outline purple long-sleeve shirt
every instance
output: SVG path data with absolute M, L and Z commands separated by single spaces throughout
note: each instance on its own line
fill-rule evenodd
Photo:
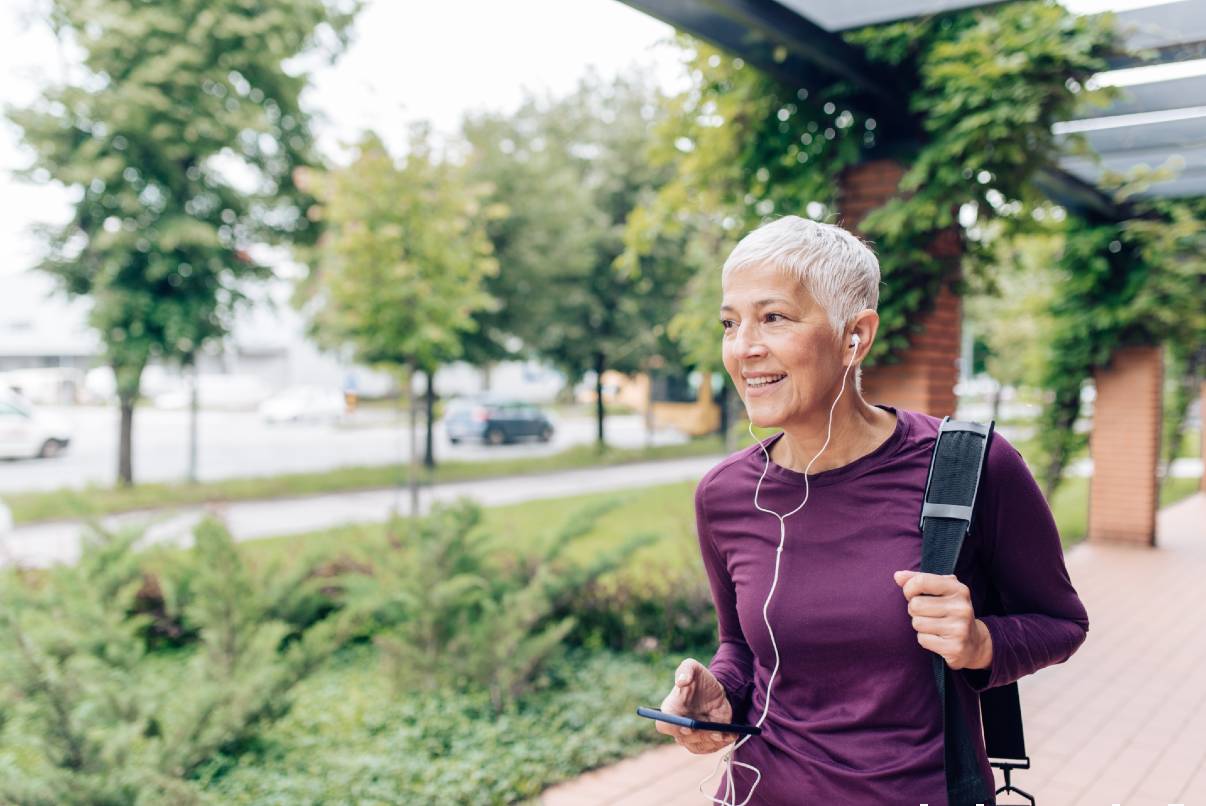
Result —
M 941 713 L 928 649 L 921 648 L 893 571 L 920 568 L 922 538 L 918 518 L 939 418 L 880 405 L 898 416 L 894 433 L 874 451 L 842 467 L 810 475 L 811 496 L 803 509 L 788 518 L 778 586 L 768 611 L 782 662 L 762 735 L 748 740 L 733 756 L 760 769 L 763 776 L 749 804 L 815 804 L 863 806 L 886 804 L 946 804 Z M 1089 620 L 1066 571 L 1057 529 L 1047 504 L 1020 454 L 998 433 L 993 436 L 977 499 L 975 518 L 956 567 L 956 577 L 970 588 L 974 610 L 992 635 L 993 655 L 990 669 L 956 671 L 953 691 L 962 707 L 989 792 L 994 788 L 980 733 L 978 691 L 1008 683 L 1070 657 L 1085 639 Z M 719 646 L 709 667 L 728 692 L 736 721 L 754 722 L 761 714 L 775 657 L 762 616 L 780 536 L 779 519 L 753 507 L 754 491 L 767 460 L 757 443 L 726 458 L 703 477 L 695 494 L 698 536 L 718 618 Z M 759 494 L 759 505 L 783 514 L 803 501 L 804 475 L 771 462 Z M 738 804 L 746 797 L 755 775 L 734 765 Z M 989 580 L 1000 593 L 1002 614 L 989 614 L 985 599 Z M 724 779 L 715 797 L 725 795 Z

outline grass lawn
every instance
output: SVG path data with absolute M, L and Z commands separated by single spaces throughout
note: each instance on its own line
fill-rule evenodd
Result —
M 590 493 L 570 497 L 538 500 L 484 508 L 480 532 L 492 536 L 501 555 L 534 550 L 579 508 L 610 499 L 619 500 L 619 506 L 600 517 L 594 528 L 567 551 L 567 559 L 583 560 L 616 545 L 618 539 L 641 533 L 652 533 L 661 537 L 657 542 L 641 549 L 630 558 L 629 567 L 635 569 L 655 568 L 670 562 L 679 568 L 688 562 L 703 575 L 695 532 L 693 497 L 696 482 L 680 482 L 618 492 Z M 358 524 L 299 535 L 246 541 L 240 545 L 255 562 L 281 562 L 285 568 L 310 556 L 329 556 L 341 552 L 356 557 L 371 551 L 386 529 L 384 524 Z
M 87 488 L 11 494 L 2 496 L 17 524 L 213 502 L 267 499 L 391 487 L 405 484 L 406 466 L 386 465 L 341 468 L 325 471 L 252 478 L 240 478 L 195 484 L 141 484 L 128 488 Z M 576 446 L 551 456 L 478 461 L 444 462 L 421 482 L 427 484 L 530 474 L 723 453 L 723 445 L 718 436 L 697 438 L 684 444 L 631 449 L 609 448 L 602 453 L 597 452 L 593 444 Z
M 693 502 L 694 482 L 683 482 L 608 493 L 590 493 L 572 497 L 532 501 L 484 509 L 482 531 L 495 537 L 502 552 L 531 548 L 579 507 L 610 498 L 619 498 L 623 504 L 602 517 L 594 529 L 569 551 L 570 558 L 582 559 L 616 543 L 617 538 L 649 531 L 662 536 L 659 541 L 638 551 L 627 564 L 632 573 L 645 573 L 647 569 L 669 564 L 682 569 L 684 562 L 702 573 L 695 530 Z M 258 561 L 296 562 L 310 552 L 324 556 L 339 550 L 354 556 L 370 549 L 385 531 L 381 524 L 359 524 L 300 535 L 249 541 L 241 545 Z M 1054 497 L 1052 509 L 1065 548 L 1084 539 L 1086 533 L 1088 478 L 1065 480 Z M 1197 491 L 1200 479 L 1170 479 L 1161 496 L 1161 506 L 1166 506 Z
M 1087 532 L 1087 518 L 1089 478 L 1071 478 L 1064 481 L 1057 490 L 1051 503 L 1053 513 L 1060 531 L 1062 541 L 1066 547 L 1083 540 Z M 1195 493 L 1199 488 L 1201 482 L 1200 478 L 1170 478 L 1162 489 L 1160 497 L 1160 506 L 1165 507 Z

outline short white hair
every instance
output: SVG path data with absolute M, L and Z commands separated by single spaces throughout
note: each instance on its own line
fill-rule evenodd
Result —
M 722 283 L 742 269 L 759 265 L 770 265 L 797 279 L 825 311 L 836 336 L 840 338 L 855 315 L 865 309 L 877 310 L 881 272 L 876 256 L 861 239 L 839 226 L 818 222 L 790 214 L 761 226 L 743 237 L 725 261 L 722 271 Z

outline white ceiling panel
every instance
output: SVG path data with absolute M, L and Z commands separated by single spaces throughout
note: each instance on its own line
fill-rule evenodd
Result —
M 789 8 L 829 31 L 838 31 L 867 25 L 893 21 L 976 6 L 990 5 L 1001 0 L 844 0 L 837 2 L 830 0 L 776 0 L 781 4 Z

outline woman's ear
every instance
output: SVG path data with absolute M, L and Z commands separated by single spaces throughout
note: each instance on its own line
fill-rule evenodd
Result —
M 853 320 L 849 337 L 845 346 L 851 357 L 855 360 L 861 360 L 868 350 L 875 337 L 879 322 L 878 314 L 873 309 L 864 309 Z

